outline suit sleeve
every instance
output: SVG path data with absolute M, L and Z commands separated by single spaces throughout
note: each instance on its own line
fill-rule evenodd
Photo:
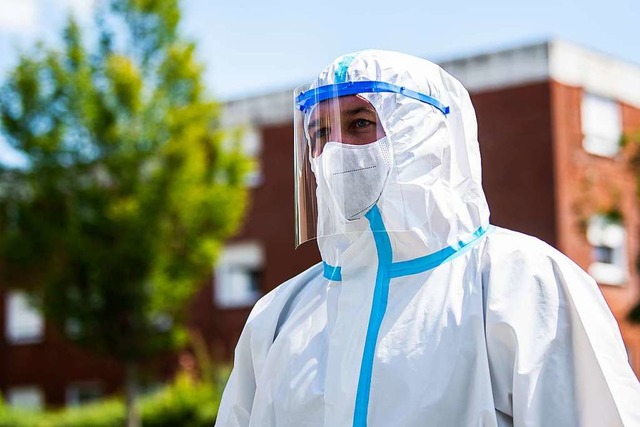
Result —
M 615 426 L 640 426 L 640 385 L 628 362 L 626 352 L 615 320 L 594 280 L 565 256 L 539 241 L 533 239 L 514 250 L 494 250 L 483 275 L 487 348 L 496 410 L 504 425 L 525 426 L 579 426 L 592 427 Z
M 252 358 L 251 343 L 251 324 L 247 323 L 241 335 L 235 350 L 233 369 L 224 390 L 220 404 L 216 420 L 215 427 L 245 427 L 249 426 L 253 402 L 256 389 L 256 377 Z

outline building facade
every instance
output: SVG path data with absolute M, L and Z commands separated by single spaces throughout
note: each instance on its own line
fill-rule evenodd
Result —
M 640 299 L 640 204 L 636 190 L 636 173 L 630 166 L 630 147 L 620 148 L 621 138 L 640 134 L 640 67 L 561 41 L 551 41 L 439 62 L 468 88 L 477 114 L 483 167 L 483 181 L 491 212 L 491 223 L 536 236 L 559 249 L 595 277 L 620 326 L 632 367 L 640 376 L 640 326 L 634 326 L 626 319 L 629 312 Z M 225 106 L 224 124 L 243 127 L 245 150 L 258 159 L 259 168 L 249 179 L 252 197 L 242 231 L 227 243 L 208 283 L 204 284 L 189 310 L 191 326 L 203 336 L 215 358 L 229 360 L 251 306 L 261 296 L 283 282 L 321 260 L 313 240 L 294 250 L 293 124 L 292 90 L 229 101 Z M 102 359 L 66 344 L 31 311 L 19 293 L 0 293 L 0 324 L 4 333 L 0 341 L 0 387 L 7 401 L 22 405 L 73 404 L 121 389 L 123 368 L 114 362 Z

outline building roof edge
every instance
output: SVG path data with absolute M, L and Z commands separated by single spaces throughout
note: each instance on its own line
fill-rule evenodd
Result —
M 566 85 L 581 87 L 586 91 L 620 101 L 640 108 L 640 65 L 618 59 L 606 54 L 563 40 L 556 39 L 550 43 L 549 54 L 549 74 L 552 79 Z

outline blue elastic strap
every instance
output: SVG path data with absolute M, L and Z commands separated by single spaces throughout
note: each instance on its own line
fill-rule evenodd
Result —
M 345 83 L 346 79 L 348 68 L 354 59 L 354 55 L 349 55 L 342 57 L 335 71 L 334 75 L 335 79 L 334 79 L 336 83 Z
M 342 279 L 341 273 L 341 269 L 338 265 L 338 267 L 332 266 L 328 264 L 325 262 L 323 262 L 323 274 L 324 278 L 325 278 L 332 281 L 341 281 Z
M 331 85 L 322 86 L 300 93 L 296 99 L 296 105 L 301 111 L 305 111 L 321 101 L 337 97 L 362 93 L 374 93 L 387 92 L 401 94 L 410 98 L 415 99 L 430 105 L 437 109 L 446 115 L 450 113 L 450 108 L 431 96 L 400 86 L 380 81 L 359 81 L 357 82 L 344 82 Z
M 376 246 L 379 262 L 373 296 L 372 307 L 369 320 L 359 377 L 355 403 L 353 427 L 366 427 L 370 393 L 373 364 L 379 332 L 387 307 L 390 277 L 389 271 L 392 263 L 392 252 L 390 240 L 383 223 L 378 207 L 375 205 L 365 216 L 369 221 Z

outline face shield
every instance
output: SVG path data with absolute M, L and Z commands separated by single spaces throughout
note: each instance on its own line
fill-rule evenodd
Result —
M 381 95 L 388 97 L 396 94 L 431 105 L 446 114 L 449 109 L 427 95 L 383 82 L 363 81 L 341 83 L 313 88 L 309 85 L 298 87 L 294 93 L 294 162 L 296 206 L 296 246 L 316 237 L 354 232 L 360 229 L 357 224 L 379 200 L 389 177 L 393 164 L 393 154 L 385 127 L 376 104 L 382 101 Z

